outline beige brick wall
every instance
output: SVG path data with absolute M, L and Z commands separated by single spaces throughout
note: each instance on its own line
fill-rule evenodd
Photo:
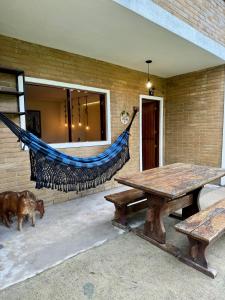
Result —
M 131 114 L 133 105 L 139 105 L 139 94 L 146 94 L 145 86 L 146 74 L 125 68 L 89 58 L 64 52 L 6 37 L 0 35 L 0 64 L 5 66 L 24 69 L 27 76 L 28 76 L 79 84 L 107 89 L 111 91 L 111 113 L 112 139 L 114 140 L 124 128 L 120 121 L 120 112 L 127 108 Z M 50 190 L 34 191 L 34 183 L 29 180 L 30 173 L 28 153 L 21 150 L 16 137 L 4 126 L 0 123 L 0 191 L 13 190 L 31 189 L 48 203 L 63 201 L 77 197 L 76 193 L 69 193 L 67 194 Z M 126 165 L 118 174 L 135 171 L 139 169 L 139 135 L 138 116 L 132 127 L 130 141 L 131 160 Z M 104 147 L 88 147 L 84 148 L 64 149 L 61 150 L 71 155 L 86 156 L 96 154 L 103 151 Z M 0 95 L 0 110 L 9 110 L 15 107 L 15 99 Z M 165 80 L 155 77 L 151 77 L 156 89 L 156 95 L 160 96 L 163 95 L 165 88 Z M 115 185 L 114 181 L 112 180 L 95 190 L 95 192 L 100 190 L 107 189 Z M 12 83 L 8 75 L 0 78 L 0 85 Z
M 172 163 L 177 161 L 190 162 L 215 166 L 220 166 L 221 160 L 222 127 L 223 119 L 223 106 L 225 71 L 223 66 L 173 77 L 166 80 L 153 77 L 154 84 L 156 88 L 156 96 L 165 96 L 165 163 Z M 125 108 L 131 112 L 132 106 L 139 104 L 139 95 L 146 93 L 145 86 L 146 74 L 89 58 L 64 52 L 6 37 L 0 36 L 0 64 L 25 70 L 27 76 L 56 80 L 109 89 L 111 93 L 111 112 L 112 138 L 115 139 L 124 128 L 119 119 L 120 112 Z M 60 192 L 45 189 L 38 191 L 34 189 L 34 183 L 29 180 L 30 173 L 28 153 L 21 150 L 16 137 L 0 123 L 0 191 L 29 189 L 33 191 L 48 204 L 68 200 L 81 195 L 72 192 L 67 194 Z M 130 141 L 131 159 L 118 174 L 123 174 L 139 170 L 139 125 L 137 116 L 132 128 Z M 61 150 L 71 155 L 86 156 L 96 154 L 102 151 L 105 147 L 89 147 L 85 148 L 63 149 Z M 0 110 L 15 110 L 15 98 L 0 95 Z M 0 76 L 0 85 L 13 84 L 9 75 Z M 112 180 L 93 191 L 96 192 L 113 187 L 116 183 Z M 94 193 L 90 191 L 81 194 Z M 15 122 L 19 120 L 14 117 Z
M 209 37 L 215 40 L 225 46 L 225 0 L 151 0 L 177 17 L 189 24 Z
M 182 75 L 173 77 L 167 80 L 167 92 L 165 106 L 165 141 L 166 163 L 181 162 L 188 162 L 206 165 L 217 166 L 221 166 L 222 133 L 223 121 L 224 90 L 225 70 L 225 66 L 221 66 L 206 70 Z

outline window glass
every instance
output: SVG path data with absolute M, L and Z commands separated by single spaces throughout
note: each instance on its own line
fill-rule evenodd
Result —
M 106 95 L 103 93 L 92 92 L 83 90 L 69 89 L 42 85 L 30 84 L 26 84 L 26 125 L 27 129 L 48 143 L 61 143 L 76 142 L 99 141 L 106 141 Z
M 106 140 L 105 133 L 105 96 L 104 94 L 85 92 L 79 90 L 73 92 L 72 103 L 72 128 L 73 128 L 72 132 L 72 136 L 73 142 L 86 141 L 95 141 Z

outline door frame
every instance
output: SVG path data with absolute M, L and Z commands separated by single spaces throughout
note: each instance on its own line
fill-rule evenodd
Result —
M 159 145 L 159 166 L 163 166 L 163 142 L 164 122 L 164 117 L 163 119 L 164 111 L 163 113 L 164 105 L 164 101 L 163 97 L 152 96 L 144 95 L 140 95 L 139 100 L 139 115 L 140 133 L 139 131 L 140 140 L 139 144 L 140 144 L 139 148 L 140 158 L 140 171 L 143 171 L 142 162 L 143 162 L 142 153 L 142 107 L 143 99 L 151 101 L 149 100 L 159 101 Z

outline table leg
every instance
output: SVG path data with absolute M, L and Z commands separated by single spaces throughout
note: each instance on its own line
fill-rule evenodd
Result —
M 144 227 L 144 234 L 148 237 L 162 244 L 166 243 L 166 233 L 163 221 L 163 214 L 166 201 L 165 199 L 154 196 L 148 195 L 147 198 L 148 202 L 148 206 L 146 214 L 146 221 Z
M 189 194 L 176 199 L 169 199 L 163 198 L 159 196 L 148 194 L 147 197 L 148 206 L 146 215 L 146 219 L 144 227 L 144 230 L 136 229 L 134 230 L 137 235 L 158 247 L 166 252 L 171 254 L 176 257 L 181 257 L 181 251 L 175 246 L 169 243 L 166 243 L 166 233 L 163 221 L 163 217 L 172 213 L 184 207 L 192 206 L 193 202 L 193 195 Z
M 200 211 L 199 200 L 200 193 L 202 189 L 202 187 L 195 190 L 191 193 L 192 197 L 192 204 L 182 209 L 182 218 L 185 219 L 199 212 Z

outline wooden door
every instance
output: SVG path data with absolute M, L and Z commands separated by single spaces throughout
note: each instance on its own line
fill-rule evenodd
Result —
M 142 109 L 142 154 L 143 166 L 143 170 L 154 168 L 159 166 L 159 101 L 147 101 L 143 100 Z

